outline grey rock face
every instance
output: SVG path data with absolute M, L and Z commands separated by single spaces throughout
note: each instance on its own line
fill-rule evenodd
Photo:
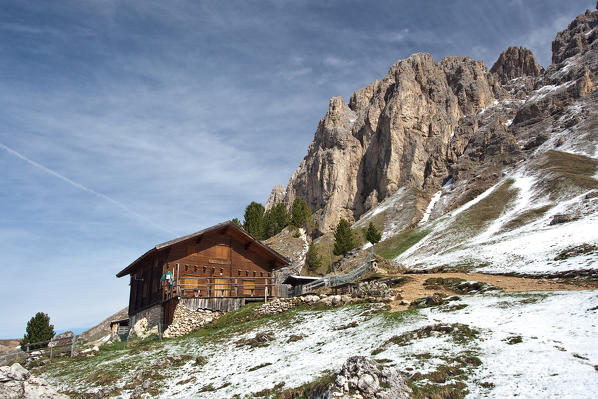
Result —
M 446 156 L 449 140 L 460 119 L 465 115 L 479 110 L 491 104 L 495 99 L 499 86 L 494 77 L 488 73 L 483 63 L 466 57 L 447 57 L 437 64 L 429 54 L 419 53 L 393 64 L 385 78 L 355 92 L 347 105 L 338 97 L 332 98 L 326 116 L 321 120 L 307 155 L 291 178 L 286 191 L 285 202 L 289 205 L 298 195 L 306 200 L 314 211 L 321 230 L 331 231 L 342 217 L 352 221 L 404 185 L 419 187 L 439 185 L 447 173 Z
M 265 205 L 265 209 L 268 210 L 272 208 L 275 205 L 284 201 L 285 195 L 285 188 L 283 185 L 279 184 L 274 186 L 268 199 Z
M 498 59 L 492 67 L 490 72 L 496 74 L 500 82 L 504 84 L 513 79 L 526 76 L 536 77 L 541 75 L 543 73 L 543 69 L 538 63 L 530 50 L 522 47 L 509 47 L 508 49 L 501 53 Z
M 566 30 L 558 33 L 555 39 L 552 43 L 552 64 L 558 64 L 585 51 L 589 48 L 596 49 L 596 39 L 598 36 L 598 31 L 594 29 L 598 26 L 598 13 L 588 11 L 584 14 L 580 15 L 571 22 Z
M 449 210 L 475 197 L 496 182 L 504 169 L 524 159 L 550 137 L 551 124 L 575 99 L 593 94 L 598 74 L 598 12 L 588 12 L 574 20 L 565 31 L 559 33 L 553 43 L 553 64 L 544 71 L 528 49 L 512 47 L 503 52 L 489 73 L 482 62 L 465 57 L 447 57 L 436 64 L 431 55 L 420 53 L 396 62 L 389 70 L 386 76 L 355 92 L 346 105 L 340 97 L 331 98 L 327 114 L 320 122 L 307 154 L 290 180 L 285 193 L 285 203 L 290 204 L 298 195 L 307 201 L 322 232 L 333 231 L 341 217 L 353 222 L 401 188 L 412 189 L 423 199 L 415 202 L 415 215 L 422 215 L 428 199 L 450 178 L 459 191 L 444 209 Z

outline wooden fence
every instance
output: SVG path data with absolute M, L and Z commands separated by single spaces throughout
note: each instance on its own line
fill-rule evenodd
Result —
M 77 336 L 74 336 L 53 341 L 51 340 L 26 344 L 25 349 L 23 350 L 11 352 L 0 355 L 0 366 L 7 365 L 27 359 L 32 352 L 39 351 L 42 358 L 45 356 L 51 359 L 56 355 L 64 353 L 68 353 L 71 358 L 74 354 L 75 347 L 77 340 Z

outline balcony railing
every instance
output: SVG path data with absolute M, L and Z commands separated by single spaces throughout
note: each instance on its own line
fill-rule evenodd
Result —
M 281 292 L 280 285 L 274 283 L 274 277 L 222 276 L 198 277 L 185 275 L 175 279 L 172 284 L 164 283 L 162 291 L 164 301 L 173 297 L 206 298 L 222 298 L 279 297 Z

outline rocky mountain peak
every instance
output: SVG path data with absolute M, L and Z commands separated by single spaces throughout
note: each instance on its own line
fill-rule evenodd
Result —
M 555 39 L 552 43 L 552 60 L 553 64 L 559 64 L 567 59 L 591 50 L 595 53 L 595 58 L 598 48 L 598 44 L 596 40 L 598 37 L 598 12 L 592 12 L 588 10 L 585 13 L 578 16 L 571 22 L 566 30 L 558 33 Z
M 598 12 L 587 12 L 574 20 L 565 31 L 558 33 L 553 45 L 555 63 L 545 70 L 539 65 L 531 51 L 522 47 L 511 47 L 502 53 L 489 72 L 484 63 L 467 57 L 445 57 L 438 63 L 428 53 L 418 53 L 395 62 L 384 77 L 354 92 L 347 105 L 340 96 L 331 98 L 327 112 L 320 122 L 305 157 L 291 178 L 284 194 L 284 202 L 289 206 L 298 195 L 308 202 L 322 233 L 333 230 L 341 217 L 353 222 L 398 192 L 416 196 L 406 226 L 416 223 L 423 216 L 426 201 L 446 182 L 451 181 L 460 187 L 454 201 L 447 208 L 453 208 L 471 199 L 496 182 L 504 168 L 513 166 L 546 140 L 548 125 L 539 123 L 562 111 L 572 99 L 586 96 L 594 91 L 598 69 Z M 271 197 L 279 200 L 281 193 L 280 186 Z
M 273 187 L 273 188 L 267 201 L 265 205 L 265 209 L 268 210 L 272 208 L 275 205 L 284 201 L 285 195 L 285 188 L 282 184 L 278 184 Z
M 515 78 L 526 76 L 536 77 L 541 75 L 543 73 L 543 69 L 539 63 L 536 60 L 531 50 L 523 47 L 510 47 L 501 53 L 498 59 L 491 68 L 490 72 L 496 74 L 500 82 L 504 84 Z

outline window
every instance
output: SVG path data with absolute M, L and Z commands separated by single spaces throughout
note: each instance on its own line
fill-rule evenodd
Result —
M 188 270 L 188 265 L 185 265 L 185 272 L 189 271 Z
M 241 276 L 241 271 L 239 268 L 238 272 L 238 276 Z
M 205 274 L 207 269 L 206 266 L 203 266 L 203 273 Z
M 256 277 L 256 273 L 257 272 L 253 271 L 253 277 Z
M 224 275 L 223 274 L 223 268 L 220 268 L 220 276 Z
M 194 272 L 197 273 L 197 266 L 194 266 Z
M 260 277 L 263 277 L 263 272 L 260 272 Z

